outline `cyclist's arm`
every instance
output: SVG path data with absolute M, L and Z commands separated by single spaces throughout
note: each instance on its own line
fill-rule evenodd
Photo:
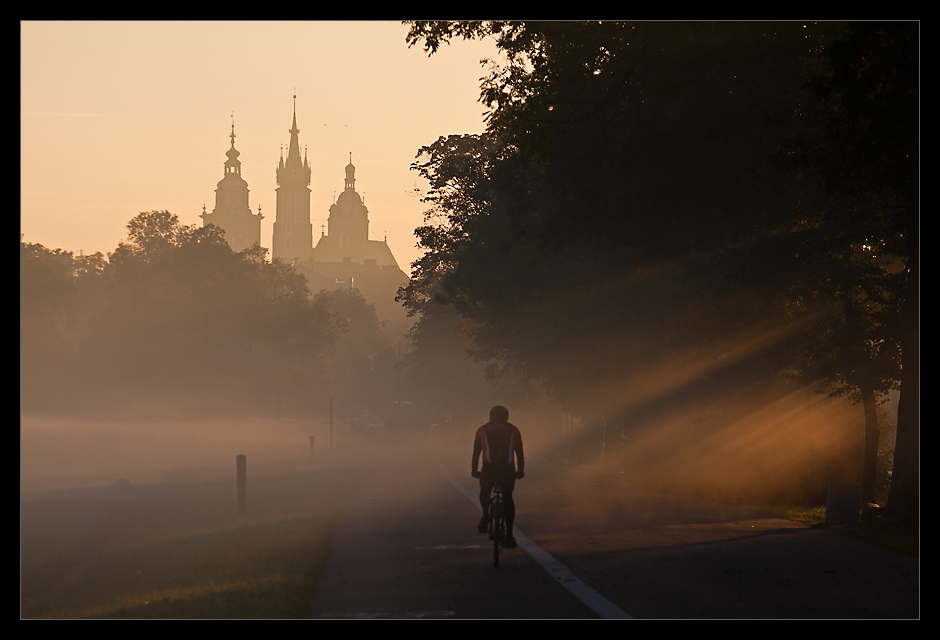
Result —
M 517 464 L 517 477 L 523 477 L 525 464 L 521 432 L 517 429 L 514 447 Z

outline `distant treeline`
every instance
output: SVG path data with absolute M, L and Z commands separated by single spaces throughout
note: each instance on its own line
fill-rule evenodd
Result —
M 175 215 L 161 210 L 136 215 L 128 224 L 128 239 L 108 255 L 82 255 L 21 241 L 20 284 L 21 410 L 42 413 L 86 411 L 162 415 L 229 412 L 311 416 L 328 413 L 331 397 L 339 411 L 349 414 L 387 404 L 396 385 L 395 354 L 383 337 L 375 309 L 355 290 L 322 291 L 312 295 L 303 276 L 286 263 L 264 261 L 265 250 L 258 247 L 237 253 L 230 248 L 218 227 L 182 226 Z

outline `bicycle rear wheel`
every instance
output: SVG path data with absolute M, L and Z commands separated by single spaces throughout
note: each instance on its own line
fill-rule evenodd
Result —
M 498 566 L 502 543 L 505 533 L 505 527 L 504 512 L 501 497 L 498 493 L 494 498 L 490 505 L 490 537 L 493 543 L 494 557 L 494 566 Z
M 501 516 L 495 518 L 493 532 L 494 556 L 494 566 L 499 566 L 499 559 L 501 551 L 502 542 L 504 535 L 504 524 Z

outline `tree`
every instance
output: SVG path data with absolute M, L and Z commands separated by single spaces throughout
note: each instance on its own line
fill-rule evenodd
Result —
M 625 381 L 662 356 L 688 347 L 691 333 L 702 343 L 724 331 L 715 297 L 724 284 L 721 274 L 736 240 L 750 232 L 756 211 L 787 205 L 782 181 L 767 171 L 766 147 L 778 139 L 778 128 L 792 125 L 794 105 L 806 97 L 798 88 L 798 63 L 804 43 L 794 36 L 800 25 L 784 25 L 772 33 L 764 25 L 693 23 L 413 23 L 408 40 L 433 52 L 449 38 L 493 35 L 509 62 L 484 78 L 480 99 L 490 108 L 487 131 L 483 136 L 450 136 L 422 149 L 415 167 L 430 182 L 428 224 L 418 230 L 419 243 L 426 248 L 404 297 L 413 308 L 445 300 L 471 321 L 477 356 L 510 362 L 517 371 L 544 378 L 555 392 L 585 397 L 617 380 Z
M 393 352 L 382 332 L 384 321 L 379 321 L 374 305 L 366 301 L 357 289 L 320 290 L 314 297 L 314 303 L 320 305 L 334 317 L 338 330 L 335 347 L 330 355 L 329 364 L 336 409 L 350 416 L 358 409 L 367 409 L 373 414 L 382 412 L 387 404 L 393 397 L 396 379 Z
M 919 507 L 919 24 L 914 22 L 866 22 L 845 24 L 842 33 L 824 51 L 833 71 L 813 83 L 819 100 L 828 111 L 827 127 L 820 145 L 809 152 L 803 162 L 817 172 L 834 211 L 849 213 L 857 236 L 840 254 L 863 253 L 872 263 L 878 255 L 884 262 L 860 276 L 869 280 L 861 284 L 864 304 L 885 310 L 874 334 L 862 335 L 855 348 L 867 348 L 867 362 L 884 378 L 885 367 L 874 362 L 881 351 L 893 351 L 901 371 L 889 374 L 900 381 L 901 394 L 894 470 L 888 510 L 903 516 L 916 516 Z M 871 459 L 877 454 L 877 432 L 867 447 Z M 871 382 L 856 383 L 865 393 Z
M 493 37 L 507 62 L 492 65 L 481 87 L 481 100 L 489 109 L 485 135 L 443 138 L 421 150 L 415 168 L 430 181 L 428 223 L 416 232 L 426 252 L 402 298 L 414 310 L 447 304 L 468 319 L 477 356 L 509 362 L 518 371 L 544 379 L 555 395 L 582 416 L 673 354 L 710 352 L 709 345 L 730 343 L 738 330 L 762 326 L 789 338 L 759 356 L 770 370 L 786 366 L 827 384 L 830 392 L 855 394 L 872 417 L 874 393 L 890 388 L 901 378 L 903 412 L 917 392 L 916 363 L 917 201 L 917 38 L 910 24 L 692 23 L 412 22 L 407 40 L 432 54 L 453 38 Z M 917 477 L 909 457 L 898 453 L 901 477 Z M 912 443 L 916 463 L 916 431 L 899 425 L 898 440 Z M 796 180 L 773 159 L 783 156 L 802 169 Z M 797 321 L 788 332 L 779 327 L 781 310 Z M 728 353 L 719 348 L 715 364 Z
M 308 412 L 317 405 L 314 390 L 325 387 L 325 359 L 332 350 L 339 326 L 323 303 L 312 300 L 304 277 L 281 261 L 266 262 L 261 247 L 234 253 L 217 227 L 185 226 L 170 212 L 143 212 L 128 223 L 128 240 L 111 253 L 103 275 L 107 283 L 107 301 L 95 320 L 86 350 L 104 376 L 98 385 L 119 396 L 124 393 L 162 396 L 201 410 L 266 410 L 265 403 L 301 399 L 297 406 L 284 409 Z
M 59 249 L 50 250 L 39 244 L 20 242 L 20 371 L 21 403 L 28 407 L 51 403 L 66 377 L 64 373 L 71 356 L 70 319 L 75 317 L 80 302 L 75 280 L 72 254 Z

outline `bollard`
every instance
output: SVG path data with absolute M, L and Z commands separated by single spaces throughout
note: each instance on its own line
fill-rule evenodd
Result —
M 237 490 L 238 512 L 245 513 L 246 509 L 246 456 L 243 454 L 239 454 L 236 459 Z

